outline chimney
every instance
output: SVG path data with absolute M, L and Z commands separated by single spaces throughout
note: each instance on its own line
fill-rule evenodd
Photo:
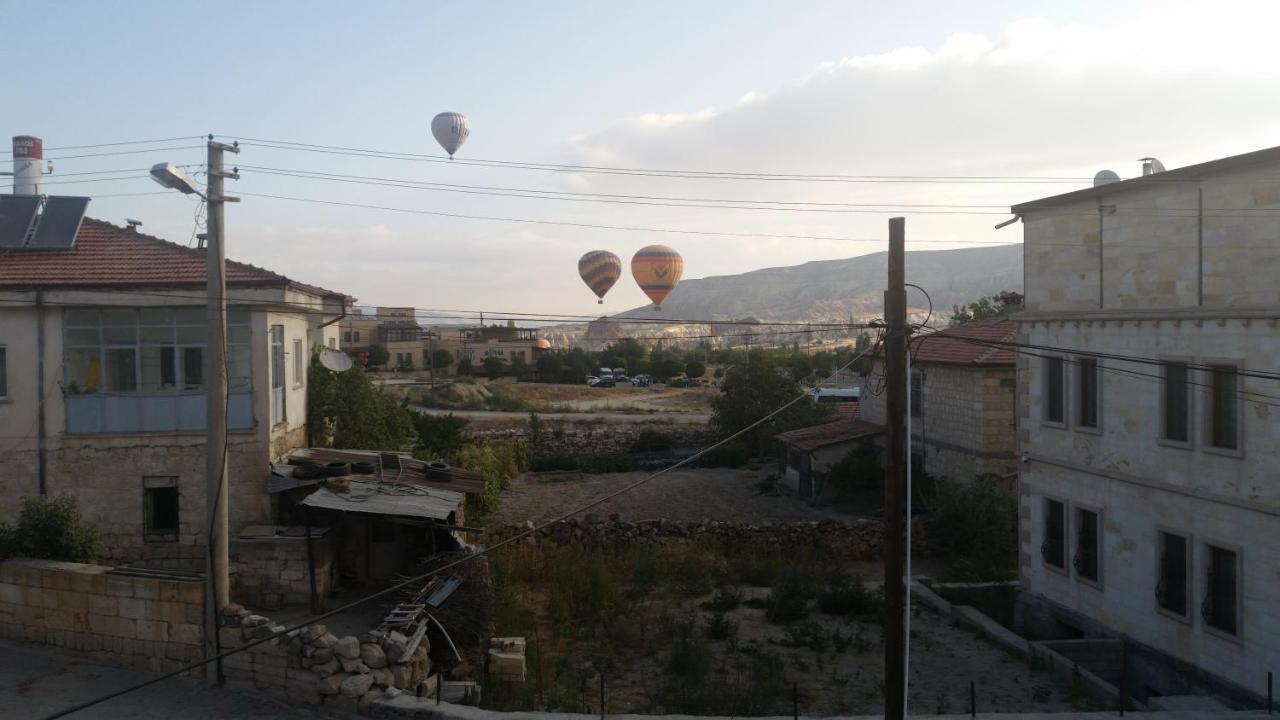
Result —
M 41 139 L 33 136 L 14 136 L 12 140 L 13 162 L 13 194 L 18 195 L 43 195 L 42 187 L 43 165 L 43 147 Z

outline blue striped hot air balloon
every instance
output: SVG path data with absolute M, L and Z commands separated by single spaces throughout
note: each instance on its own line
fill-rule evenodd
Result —
M 620 258 L 611 252 L 600 250 L 588 252 L 581 257 L 578 263 L 579 274 L 583 281 L 599 298 L 598 304 L 603 304 L 603 298 L 616 282 L 622 273 L 622 264 Z

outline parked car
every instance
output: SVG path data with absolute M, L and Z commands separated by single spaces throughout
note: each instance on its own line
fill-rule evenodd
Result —
M 620 383 L 629 381 L 625 368 L 614 368 L 612 372 L 615 382 Z
M 610 388 L 615 387 L 616 384 L 612 376 L 601 376 L 593 386 L 593 387 L 604 388 Z
M 667 383 L 668 387 L 679 388 L 689 387 L 692 381 L 685 375 L 681 374 L 670 378 Z
M 630 379 L 631 384 L 635 387 L 648 387 L 651 383 L 651 377 L 645 374 L 639 374 Z
M 586 377 L 586 384 L 593 387 L 599 383 L 600 378 L 596 376 L 590 376 L 590 375 Z

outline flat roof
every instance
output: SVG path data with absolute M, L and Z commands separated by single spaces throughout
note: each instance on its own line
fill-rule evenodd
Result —
M 1280 146 L 1278 146 L 1183 167 L 1121 181 L 1086 188 L 1011 206 L 1011 213 L 1023 214 L 1084 200 L 1132 190 L 1144 189 L 1175 181 L 1194 182 L 1206 175 L 1268 162 L 1280 161 Z
M 351 480 L 349 493 L 336 493 L 326 487 L 321 487 L 301 501 L 302 505 L 340 511 L 376 515 L 424 518 L 448 523 L 452 514 L 460 507 L 465 496 L 461 493 L 409 485 L 391 485 L 382 483 Z

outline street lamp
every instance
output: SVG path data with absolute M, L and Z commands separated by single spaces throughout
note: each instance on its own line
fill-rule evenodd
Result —
M 210 135 L 207 147 L 207 191 L 202 194 L 191 178 L 180 168 L 170 163 L 158 163 L 151 168 L 150 176 L 159 184 L 187 195 L 195 194 L 205 200 L 209 206 L 206 249 L 207 285 L 207 356 L 206 482 L 208 523 L 207 592 L 205 636 L 206 657 L 217 656 L 219 649 L 219 614 L 229 603 L 229 539 L 227 469 L 227 416 L 228 384 L 226 358 L 226 319 L 224 233 L 224 202 L 239 200 L 223 195 L 224 179 L 239 179 L 236 171 L 227 172 L 223 168 L 223 154 L 228 151 L 238 153 L 238 146 L 215 142 Z M 223 667 L 217 662 L 216 681 L 221 684 Z

